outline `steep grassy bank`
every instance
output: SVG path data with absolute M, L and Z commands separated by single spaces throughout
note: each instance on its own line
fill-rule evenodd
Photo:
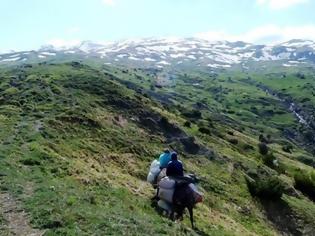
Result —
M 10 193 L 16 198 L 30 215 L 32 226 L 46 230 L 46 235 L 137 235 L 273 235 L 285 230 L 286 223 L 296 223 L 296 229 L 289 229 L 286 233 L 314 232 L 314 203 L 293 188 L 293 179 L 295 172 L 312 168 L 297 161 L 299 155 L 311 155 L 293 142 L 293 153 L 282 151 L 282 142 L 288 142 L 279 130 L 285 120 L 290 125 L 296 125 L 295 117 L 287 112 L 280 118 L 273 114 L 267 118 L 279 120 L 279 125 L 269 125 L 271 121 L 249 113 L 250 107 L 242 99 L 251 99 L 258 106 L 263 106 L 261 101 L 269 99 L 272 109 L 278 109 L 277 102 L 257 88 L 222 75 L 212 79 L 200 73 L 177 77 L 176 83 L 166 87 L 156 88 L 153 76 L 142 71 L 126 71 L 109 67 L 98 69 L 79 63 L 74 62 L 62 64 L 39 64 L 5 69 L 1 71 L 0 125 L 1 153 L 0 161 L 1 191 Z M 150 198 L 154 192 L 145 181 L 149 164 L 165 147 L 170 145 L 178 150 L 188 172 L 194 172 L 201 177 L 200 187 L 205 196 L 205 202 L 197 206 L 196 213 L 197 231 L 192 231 L 186 218 L 183 223 L 174 223 L 157 213 L 151 206 Z M 246 179 L 247 172 L 261 170 L 280 178 L 286 183 L 286 193 L 281 200 L 288 210 L 278 214 L 284 221 L 278 223 L 271 213 L 280 205 L 273 206 L 252 197 L 248 189 Z M 257 147 L 261 130 L 266 134 L 271 134 L 274 141 L 269 146 L 285 170 L 280 174 L 265 165 Z M 196 75 L 203 86 L 191 85 Z M 169 101 L 160 101 L 164 95 L 170 95 Z M 289 212 L 292 217 L 283 217 Z

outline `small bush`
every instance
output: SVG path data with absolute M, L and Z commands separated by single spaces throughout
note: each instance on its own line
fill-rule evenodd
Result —
M 243 144 L 242 148 L 243 148 L 244 151 L 248 151 L 256 149 L 251 145 L 249 144 Z
M 230 139 L 228 140 L 231 144 L 236 145 L 238 144 L 238 140 L 236 139 Z
M 228 110 L 227 113 L 231 114 L 235 114 L 235 111 L 231 110 Z
M 299 190 L 304 194 L 308 196 L 314 201 L 315 201 L 315 173 L 314 171 L 310 173 L 301 171 L 301 172 L 295 174 L 294 178 L 295 182 L 295 188 Z
M 266 155 L 264 155 L 262 159 L 264 164 L 270 168 L 274 169 L 275 170 L 280 174 L 286 173 L 285 172 L 285 166 L 281 163 L 279 163 L 277 158 L 272 154 L 274 153 L 270 153 Z
M 252 196 L 256 196 L 262 199 L 277 199 L 281 198 L 284 191 L 284 185 L 281 181 L 277 176 L 257 176 L 257 177 L 253 179 L 249 177 L 247 178 L 247 182 L 248 188 Z
M 299 156 L 298 158 L 297 156 L 297 160 L 305 164 L 306 165 L 307 165 L 311 166 L 315 168 L 315 158 L 314 158 L 307 156 Z
M 208 128 L 202 127 L 200 127 L 199 129 L 199 133 L 200 132 L 204 134 L 210 135 L 211 133 L 211 132 Z
M 28 159 L 21 160 L 21 163 L 28 166 L 33 166 L 42 164 L 39 162 L 41 161 L 39 161 L 35 159 L 27 158 Z
M 227 133 L 232 136 L 234 136 L 234 132 L 232 131 L 228 131 Z
M 269 151 L 269 149 L 266 143 L 261 142 L 261 143 L 258 144 L 259 153 L 263 155 L 267 155 Z
M 184 123 L 185 128 L 186 127 L 191 128 L 191 122 L 187 121 Z
M 262 159 L 263 159 L 263 163 L 267 166 L 273 168 L 275 166 L 276 158 L 272 153 L 271 153 L 264 155 Z
M 314 140 L 314 135 L 312 131 L 307 131 L 303 133 L 304 138 L 309 142 L 315 141 Z
M 267 143 L 268 142 L 267 138 L 265 138 L 263 134 L 260 134 L 258 140 L 259 138 L 259 141 L 263 143 Z
M 286 144 L 288 145 L 284 145 L 282 148 L 282 150 L 288 153 L 292 153 L 293 146 L 290 144 Z
M 183 112 L 182 114 L 186 117 L 189 118 L 196 119 L 200 119 L 202 117 L 202 113 L 200 111 L 196 110 L 192 110 L 192 111 Z

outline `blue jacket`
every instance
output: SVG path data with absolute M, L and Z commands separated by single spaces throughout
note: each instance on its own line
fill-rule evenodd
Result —
M 171 154 L 169 153 L 162 153 L 159 158 L 160 166 L 161 169 L 166 168 L 168 164 L 171 160 Z
M 168 176 L 184 176 L 183 166 L 181 161 L 175 160 L 170 162 L 169 162 L 167 167 L 166 174 Z

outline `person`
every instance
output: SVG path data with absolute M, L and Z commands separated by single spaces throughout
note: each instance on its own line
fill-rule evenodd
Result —
M 160 170 L 161 170 L 160 173 L 163 172 L 165 173 L 163 169 L 165 169 L 170 161 L 171 161 L 171 154 L 169 150 L 167 149 L 159 156 Z M 159 200 L 159 196 L 158 198 L 159 192 L 159 188 L 157 183 L 156 189 L 157 189 L 155 196 L 150 200 Z M 160 174 L 159 173 L 156 177 L 155 182 L 157 182 Z
M 160 168 L 161 170 L 167 167 L 168 164 L 171 160 L 171 154 L 169 150 L 167 149 L 159 156 Z
M 176 151 L 171 154 L 171 160 L 168 164 L 167 166 L 166 173 L 167 176 L 178 177 L 182 177 L 184 176 L 184 172 L 182 162 L 178 160 Z

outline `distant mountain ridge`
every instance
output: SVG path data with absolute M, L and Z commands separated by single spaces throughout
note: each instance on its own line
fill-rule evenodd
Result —
M 196 66 L 214 69 L 231 68 L 237 68 L 248 69 L 262 62 L 272 62 L 283 67 L 295 67 L 300 65 L 315 66 L 315 42 L 310 40 L 305 40 L 295 39 L 283 43 L 272 45 L 258 45 L 239 41 L 235 42 L 221 41 L 211 41 L 195 38 L 176 39 L 166 38 L 157 39 L 153 38 L 148 39 L 132 40 L 121 41 L 112 43 L 99 43 L 91 41 L 84 41 L 75 46 L 67 47 L 55 47 L 52 45 L 46 45 L 37 50 L 0 54 L 0 64 L 21 63 L 21 62 L 28 63 L 47 60 L 66 59 L 91 59 L 100 61 L 106 64 L 110 64 L 127 65 L 139 67 L 150 67 L 161 68 L 179 66 Z

